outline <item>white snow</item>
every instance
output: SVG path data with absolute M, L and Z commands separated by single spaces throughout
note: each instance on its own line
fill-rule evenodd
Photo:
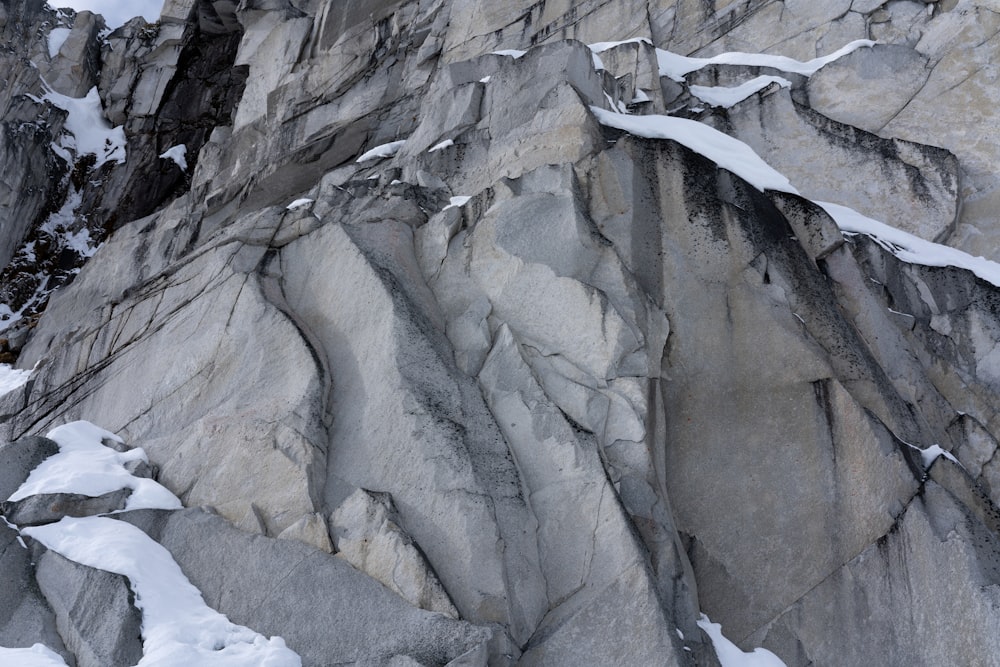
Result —
M 601 124 L 623 130 L 637 136 L 659 139 L 669 139 L 677 142 L 715 162 L 719 167 L 729 170 L 760 190 L 775 190 L 798 194 L 788 179 L 769 165 L 744 143 L 697 121 L 668 116 L 654 115 L 635 116 L 622 114 L 591 106 L 591 110 Z
M 722 667 L 787 667 L 784 662 L 768 649 L 756 648 L 752 653 L 745 653 L 723 635 L 720 624 L 712 623 L 707 615 L 702 614 L 696 624 L 711 638 L 717 656 Z
M 863 39 L 853 41 L 829 55 L 803 62 L 784 56 L 755 53 L 729 52 L 706 58 L 699 58 L 684 56 L 661 49 L 656 50 L 660 76 L 666 76 L 677 82 L 683 82 L 686 74 L 709 65 L 722 64 L 768 67 L 786 72 L 810 76 L 824 66 L 860 48 L 873 46 L 875 41 Z
M 488 75 L 479 80 L 479 82 L 485 84 L 489 83 L 492 77 Z
M 606 70 L 602 60 L 596 52 L 592 52 L 592 60 L 595 71 L 599 71 Z
M 75 153 L 77 157 L 89 154 L 96 155 L 95 169 L 108 161 L 113 160 L 120 164 L 124 162 L 126 157 L 126 139 L 122 126 L 111 128 L 104 115 L 98 91 L 95 85 L 84 98 L 74 98 L 58 93 L 45 84 L 47 93 L 41 98 L 68 112 L 64 128 L 69 133 L 61 138 L 60 146 Z
M 471 198 L 471 196 L 456 196 L 450 198 L 450 203 L 441 210 L 443 211 L 447 210 L 451 208 L 461 207 L 465 205 Z
M 693 85 L 689 86 L 690 92 L 698 98 L 712 106 L 729 108 L 755 94 L 761 90 L 775 83 L 784 88 L 790 88 L 791 82 L 785 78 L 774 76 L 758 76 L 736 87 L 710 87 Z
M 200 664 L 209 667 L 301 667 L 301 659 L 278 637 L 269 639 L 245 627 L 237 625 L 206 605 L 199 590 L 188 581 L 169 552 L 139 529 L 123 521 L 98 516 L 81 518 L 66 517 L 56 523 L 21 529 L 21 533 L 40 541 L 48 548 L 77 563 L 128 577 L 135 596 L 135 605 L 142 613 L 143 656 L 137 667 L 187 667 Z M 93 496 L 126 487 L 133 489 L 126 509 L 154 508 L 179 509 L 182 505 L 174 495 L 153 480 L 133 477 L 122 464 L 146 458 L 141 448 L 120 453 L 102 444 L 102 440 L 122 441 L 117 436 L 88 422 L 78 421 L 55 428 L 46 435 L 58 443 L 60 452 L 48 458 L 30 474 L 28 479 L 11 497 L 11 501 L 41 493 L 70 492 Z M 14 649 L 0 649 L 0 662 L 9 655 L 18 661 L 2 663 L 48 667 L 64 664 L 39 644 L 29 653 L 9 653 Z
M 142 611 L 143 657 L 136 667 L 189 667 L 193 665 L 217 667 L 244 667 L 255 665 L 270 667 L 297 667 L 301 665 L 300 657 L 288 648 L 280 637 L 268 639 L 250 629 L 230 622 L 227 617 L 207 606 L 199 590 L 191 584 L 167 550 L 130 523 L 102 517 L 66 518 L 56 523 L 23 529 L 23 533 L 41 542 L 48 548 L 77 563 L 128 577 L 135 596 L 135 606 Z
M 286 210 L 294 210 L 308 205 L 314 202 L 314 200 L 310 198 L 301 198 L 295 200 L 286 206 Z
M 405 143 L 405 139 L 384 144 L 379 145 L 364 153 L 355 161 L 358 163 L 379 159 L 388 158 L 394 156 Z
M 969 270 L 982 279 L 996 286 L 1000 286 L 1000 264 L 979 256 L 973 256 L 954 248 L 928 241 L 868 217 L 850 208 L 832 203 L 819 201 L 815 202 L 824 209 L 844 232 L 866 234 L 894 255 L 905 262 L 936 267 L 952 267 Z
M 629 40 L 617 41 L 611 41 L 594 43 L 587 45 L 593 53 L 600 53 L 620 45 L 635 43 L 651 44 L 650 40 L 646 38 L 634 38 Z
M 33 370 L 29 370 L 17 369 L 8 364 L 0 364 L 0 396 L 12 391 L 25 384 L 29 380 Z
M 429 153 L 433 153 L 454 145 L 454 141 L 450 139 L 447 139 L 431 147 L 427 152 Z
M 493 55 L 497 55 L 511 57 L 516 60 L 522 57 L 526 54 L 526 51 L 514 49 L 506 49 L 492 52 Z
M 77 252 L 80 256 L 89 258 L 96 253 L 98 246 L 92 244 L 92 240 L 88 229 L 84 228 L 76 232 L 65 232 L 64 237 L 67 246 Z
M 40 643 L 36 643 L 31 648 L 6 648 L 0 647 L 0 664 L 21 667 L 66 667 L 66 663 L 59 654 Z
M 55 58 L 59 51 L 71 32 L 71 28 L 53 28 L 50 32 L 48 38 L 48 50 L 50 58 Z
M 82 202 L 82 195 L 72 185 L 68 190 L 66 199 L 60 209 L 49 216 L 39 229 L 43 232 L 57 239 L 62 239 L 62 245 L 74 249 L 81 257 L 92 257 L 100 247 L 92 243 L 89 230 L 85 228 L 75 231 L 71 231 L 77 222 L 76 210 Z
M 171 159 L 181 170 L 186 172 L 188 167 L 186 159 L 186 144 L 179 144 L 168 149 L 163 153 L 158 156 L 162 159 Z
M 646 92 L 640 88 L 636 88 L 634 97 L 631 101 L 632 104 L 647 102 L 651 101 L 651 99 Z
M 938 445 L 934 444 L 924 449 L 913 447 L 920 450 L 923 463 L 925 469 L 928 469 L 938 457 L 943 456 L 947 459 L 961 466 L 960 461 L 949 452 Z
M 124 468 L 124 464 L 135 460 L 148 461 L 143 449 L 139 448 L 118 452 L 102 444 L 103 438 L 121 442 L 117 436 L 86 421 L 75 421 L 56 428 L 47 433 L 48 437 L 59 444 L 60 452 L 48 458 L 32 471 L 25 482 L 8 499 L 14 501 L 33 495 L 51 493 L 74 493 L 90 496 L 98 496 L 128 487 L 132 492 L 127 501 L 126 510 L 143 509 L 180 509 L 183 505 L 168 489 L 151 479 L 135 477 Z

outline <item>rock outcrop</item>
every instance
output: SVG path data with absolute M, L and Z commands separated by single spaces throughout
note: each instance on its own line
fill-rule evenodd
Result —
M 960 250 L 998 257 L 996 148 L 983 129 L 996 119 L 990 58 L 1000 17 L 987 1 L 918 2 L 468 1 L 168 0 L 158 25 L 138 18 L 110 32 L 95 14 L 53 10 L 36 0 L 1 0 L 0 58 L 10 74 L 1 90 L 0 291 L 5 354 L 32 377 L 0 398 L 0 500 L 7 500 L 56 446 L 40 436 L 67 422 L 86 419 L 143 448 L 148 462 L 113 439 L 133 475 L 164 484 L 189 509 L 133 509 L 134 491 L 34 493 L 3 504 L 7 520 L 0 575 L 16 594 L 0 606 L 0 646 L 45 644 L 74 664 L 134 664 L 149 649 L 128 576 L 75 561 L 37 535 L 65 517 L 114 516 L 165 548 L 211 609 L 297 653 L 303 665 L 718 665 L 704 614 L 744 651 L 763 646 L 790 666 L 992 664 L 1000 659 L 1000 462 L 1000 266 Z

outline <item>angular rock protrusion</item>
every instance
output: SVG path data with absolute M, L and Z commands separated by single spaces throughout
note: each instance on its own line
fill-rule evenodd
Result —
M 38 436 L 27 436 L 12 442 L 0 444 L 0 502 L 6 501 L 26 480 L 33 469 L 39 465 L 47 458 L 59 453 L 59 445 L 52 440 Z
M 726 111 L 728 133 L 746 143 L 769 164 L 789 179 L 805 198 L 815 200 L 836 202 L 930 241 L 945 239 L 954 229 L 961 206 L 959 162 L 951 151 L 893 138 L 884 138 L 831 119 L 794 101 L 788 90 L 783 89 L 766 96 L 755 95 Z M 869 187 L 874 182 L 880 183 L 878 188 Z
M 338 556 L 380 582 L 416 607 L 445 614 L 452 618 L 458 618 L 459 614 L 419 549 L 399 525 L 400 520 L 389 494 L 378 494 L 359 489 L 344 500 L 338 508 L 331 513 L 329 521 Z
M 305 544 L 309 544 L 327 553 L 333 553 L 334 545 L 331 541 L 326 522 L 320 513 L 313 513 L 304 516 L 286 528 L 277 535 L 277 539 L 285 539 L 296 540 Z
M 77 564 L 52 551 L 45 551 L 37 560 L 36 575 L 39 587 L 55 613 L 59 634 L 76 660 L 77 667 L 107 667 L 111 665 L 135 665 L 142 657 L 141 614 L 134 604 L 134 599 L 126 577 Z

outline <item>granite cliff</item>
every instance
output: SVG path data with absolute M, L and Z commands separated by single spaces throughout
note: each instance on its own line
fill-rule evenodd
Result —
M 1 358 L 27 372 L 0 400 L 0 493 L 4 502 L 0 659 L 75 665 L 273 664 L 332 665 L 1000 665 L 1000 650 L 1000 193 L 997 66 L 1000 8 L 996 1 L 610 0 L 489 2 L 484 0 L 168 0 L 156 25 L 139 18 L 110 31 L 98 15 L 50 9 L 42 0 L 0 0 L 0 267 Z M 203 605 L 204 632 L 188 645 L 178 620 L 164 636 L 154 582 L 166 570 Z M 107 555 L 125 542 L 149 558 Z

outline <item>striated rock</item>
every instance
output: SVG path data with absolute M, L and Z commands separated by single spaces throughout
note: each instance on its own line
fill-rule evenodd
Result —
M 260 511 L 266 532 L 276 535 L 316 507 L 322 490 L 325 447 L 318 434 L 324 432 L 322 372 L 291 320 L 266 301 L 254 273 L 267 248 L 217 241 L 230 250 L 188 257 L 173 266 L 143 266 L 148 256 L 162 264 L 162 255 L 150 251 L 154 241 L 136 228 L 116 242 L 131 259 L 120 267 L 122 282 L 83 272 L 75 284 L 82 290 L 112 297 L 119 305 L 91 312 L 82 300 L 68 299 L 52 305 L 53 312 L 65 308 L 82 327 L 76 331 L 53 331 L 69 355 L 62 375 L 53 374 L 35 396 L 45 397 L 31 409 L 44 413 L 54 404 L 71 401 L 79 412 L 116 428 L 131 441 L 141 441 L 160 470 L 159 478 L 189 504 L 211 504 L 235 522 Z M 72 398 L 80 388 L 72 379 L 79 364 L 95 364 L 96 374 L 114 378 L 126 368 L 137 377 L 159 378 L 146 391 L 136 392 L 132 382 L 101 382 L 104 388 L 86 398 Z M 285 355 L 264 369 L 252 361 L 261 349 L 283 349 Z M 164 232 L 163 243 L 169 248 L 194 230 Z M 149 276 L 147 287 L 124 294 L 135 274 Z M 248 485 L 241 475 L 251 465 L 267 472 Z M 229 441 L 241 443 L 240 447 L 223 447 L 209 462 L 200 454 Z M 167 374 L 154 370 L 171 357 L 178 360 Z M 245 392 L 255 384 L 262 389 L 255 401 Z M 206 293 L 218 296 L 213 303 L 194 297 Z M 235 336 L 236 331 L 263 343 L 250 343 Z M 204 392 L 197 402 L 189 400 L 190 392 Z M 165 410 L 173 414 L 167 422 L 160 420 Z M 225 414 L 242 416 L 234 421 L 221 418 Z M 30 344 L 23 356 L 35 354 Z

